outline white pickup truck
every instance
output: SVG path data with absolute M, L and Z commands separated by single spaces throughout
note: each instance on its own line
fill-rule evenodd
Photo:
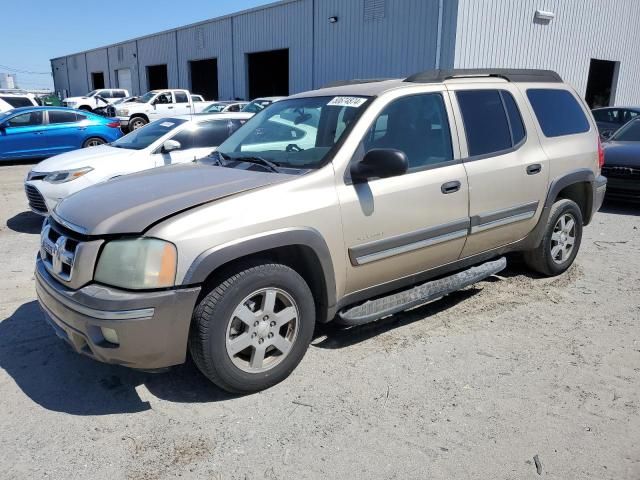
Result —
M 163 89 L 150 91 L 130 102 L 119 105 L 116 109 L 116 117 L 119 119 L 122 126 L 132 131 L 158 119 L 198 113 L 202 112 L 212 102 L 198 101 L 198 98 L 193 98 L 190 92 L 186 90 L 176 89 Z
M 98 89 L 90 92 L 84 96 L 80 97 L 68 97 L 63 100 L 63 106 L 81 110 L 92 111 L 98 108 L 104 107 L 120 99 L 129 97 L 129 92 L 125 89 Z

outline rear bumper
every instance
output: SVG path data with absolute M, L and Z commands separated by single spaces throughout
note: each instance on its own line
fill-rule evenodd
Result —
M 113 117 L 118 119 L 121 127 L 127 127 L 129 123 L 129 117 Z
M 608 179 L 601 175 L 596 178 L 593 184 L 594 194 L 593 196 L 594 202 L 592 213 L 592 217 L 600 209 L 603 203 L 608 186 Z
M 154 292 L 129 292 L 94 284 L 75 291 L 69 290 L 58 283 L 46 270 L 42 261 L 38 257 L 35 274 L 37 296 L 46 318 L 58 336 L 70 344 L 75 351 L 105 363 L 116 364 L 138 369 L 157 369 L 185 363 L 188 335 L 192 313 L 200 288 L 195 288 Z M 102 328 L 112 329 L 118 337 L 118 344 L 105 340 Z

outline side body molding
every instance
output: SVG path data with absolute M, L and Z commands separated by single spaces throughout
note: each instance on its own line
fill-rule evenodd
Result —
M 279 247 L 294 246 L 302 246 L 310 248 L 316 256 L 322 267 L 322 272 L 318 272 L 322 277 L 327 295 L 327 306 L 331 309 L 336 303 L 336 286 L 334 269 L 329 249 L 322 235 L 315 229 L 302 227 L 278 230 L 246 238 L 239 239 L 233 242 L 210 248 L 199 255 L 190 266 L 183 281 L 184 286 L 202 283 L 214 270 L 227 263 L 247 256 Z

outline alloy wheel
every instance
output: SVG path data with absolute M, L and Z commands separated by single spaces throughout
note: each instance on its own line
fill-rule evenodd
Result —
M 567 261 L 570 257 L 573 251 L 576 239 L 576 222 L 574 216 L 569 213 L 563 213 L 558 219 L 554 227 L 551 239 L 551 257 L 556 264 L 561 264 Z

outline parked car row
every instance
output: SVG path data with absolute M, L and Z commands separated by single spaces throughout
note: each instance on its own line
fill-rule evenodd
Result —
M 34 167 L 27 181 L 27 192 L 44 193 L 40 213 L 50 212 L 43 226 L 35 276 L 37 295 L 50 324 L 76 351 L 100 361 L 146 370 L 167 368 L 185 362 L 188 352 L 205 376 L 227 391 L 247 393 L 267 388 L 285 379 L 303 359 L 317 323 L 336 322 L 349 327 L 368 323 L 423 304 L 495 274 L 505 267 L 504 253 L 521 251 L 528 267 L 545 276 L 559 275 L 571 266 L 580 249 L 583 227 L 590 223 L 606 192 L 606 179 L 599 174 L 605 159 L 594 120 L 583 100 L 552 71 L 486 70 L 482 71 L 423 72 L 404 79 L 342 84 L 281 99 L 265 99 L 248 105 L 256 114 L 241 127 L 243 113 L 173 116 L 157 119 L 107 146 L 55 157 Z M 176 102 L 177 91 L 154 91 L 117 109 L 122 120 L 148 115 L 185 102 Z M 191 151 L 181 152 L 187 163 L 168 165 L 184 144 L 198 148 L 201 131 L 219 146 L 205 158 L 191 163 Z

